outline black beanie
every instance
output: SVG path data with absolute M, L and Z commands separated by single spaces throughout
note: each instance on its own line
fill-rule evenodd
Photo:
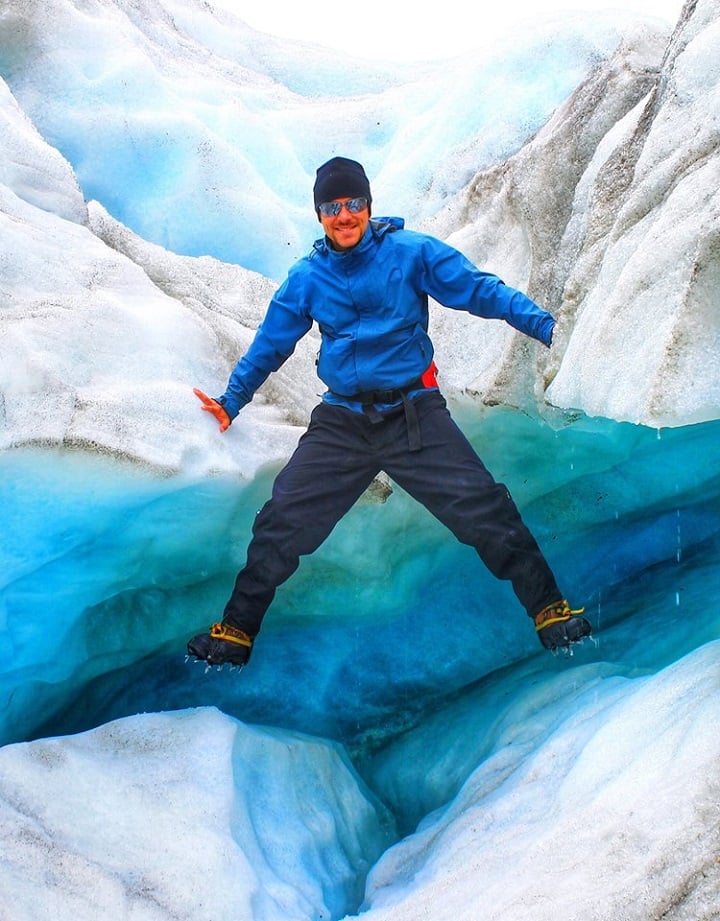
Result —
M 362 197 L 367 199 L 369 205 L 372 201 L 369 182 L 362 165 L 355 161 L 342 157 L 335 157 L 318 167 L 316 181 L 313 189 L 315 209 L 322 203 L 345 197 Z

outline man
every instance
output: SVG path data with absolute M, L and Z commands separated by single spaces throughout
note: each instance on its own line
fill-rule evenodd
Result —
M 216 400 L 195 389 L 196 394 L 224 432 L 272 371 L 279 368 L 316 321 L 322 335 L 317 374 L 328 387 L 291 459 L 275 480 L 271 498 L 256 517 L 245 566 L 238 575 L 221 621 L 188 643 L 188 653 L 213 665 L 244 665 L 277 587 L 296 571 L 300 556 L 314 552 L 381 470 L 424 505 L 463 542 L 474 547 L 494 576 L 509 580 L 547 649 L 567 647 L 591 633 L 590 623 L 566 602 L 544 557 L 505 487 L 495 482 L 451 418 L 437 386 L 432 344 L 428 336 L 428 296 L 445 306 L 503 321 L 550 347 L 554 317 L 495 276 L 480 271 L 458 252 L 433 237 L 408 231 L 399 217 L 371 221 L 371 187 L 361 164 L 338 156 L 318 168 L 314 191 L 315 210 L 325 233 L 308 256 L 296 262 L 274 297 L 250 347 L 232 373 L 225 393 Z

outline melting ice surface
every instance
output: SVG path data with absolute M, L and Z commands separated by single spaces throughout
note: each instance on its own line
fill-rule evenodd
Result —
M 607 879 L 623 875 L 613 864 L 624 857 L 648 876 L 652 891 L 676 900 L 686 873 L 715 847 L 707 837 L 707 813 L 717 809 L 717 725 L 720 564 L 720 422 L 661 432 L 582 417 L 557 428 L 509 410 L 460 410 L 457 415 L 493 471 L 515 495 L 573 601 L 586 604 L 598 636 L 568 659 L 545 654 L 511 592 L 486 574 L 478 559 L 398 490 L 384 503 L 363 501 L 280 592 L 246 671 L 238 675 L 185 664 L 181 651 L 189 632 L 204 627 L 222 604 L 242 556 L 252 518 L 270 485 L 271 470 L 244 487 L 228 478 L 180 482 L 88 457 L 23 451 L 2 456 L 2 502 L 7 527 L 2 570 L 12 574 L 1 594 L 6 615 L 3 731 L 6 740 L 102 730 L 0 750 L 1 813 L 8 817 L 38 789 L 58 790 L 40 830 L 31 818 L 9 824 L 18 877 L 47 864 L 47 847 L 27 840 L 48 834 L 70 868 L 64 884 L 53 889 L 67 909 L 92 918 L 78 881 L 90 877 L 105 909 L 122 917 L 136 901 L 147 912 L 147 887 L 169 917 L 197 897 L 187 878 L 205 872 L 226 889 L 207 895 L 211 913 L 178 915 L 195 919 L 341 917 L 361 904 L 363 877 L 391 842 L 421 826 L 373 868 L 365 907 L 372 918 L 417 918 L 418 904 L 435 904 L 434 919 L 456 918 L 455 898 L 478 899 L 477 886 L 494 893 L 494 918 L 517 918 L 515 871 L 533 872 L 530 853 L 548 846 L 565 871 L 540 887 L 549 905 L 535 916 L 584 918 L 601 897 L 607 917 L 634 917 L 609 899 Z M 432 903 L 433 878 L 458 874 L 456 896 Z M 472 875 L 456 849 L 470 845 L 483 870 Z M 85 806 L 94 786 L 104 787 L 99 816 Z M 697 905 L 710 906 L 717 892 L 712 876 L 709 895 L 700 888 Z M 698 789 L 690 802 L 678 794 L 690 775 Z M 280 730 L 299 730 L 344 746 L 284 734 Z M 112 860 L 93 861 L 96 847 L 112 849 Z M 671 869 L 661 857 L 669 847 L 679 854 Z M 358 786 L 343 751 L 368 786 Z M 161 715 L 109 722 L 149 710 Z M 234 845 L 220 844 L 229 821 Z
M 489 576 L 473 551 L 461 545 L 398 488 L 385 502 L 363 501 L 343 520 L 326 543 L 279 592 L 246 673 L 239 678 L 188 666 L 179 653 L 190 630 L 202 629 L 221 610 L 244 555 L 254 514 L 269 492 L 273 468 L 246 485 L 225 476 L 197 481 L 154 476 L 130 466 L 77 455 L 25 450 L 0 457 L 6 541 L 3 553 L 6 661 L 14 665 L 2 678 L 11 702 L 2 716 L 4 741 L 77 731 L 139 711 L 213 705 L 246 720 L 297 729 L 340 740 L 366 754 L 461 690 L 498 671 L 538 657 L 550 673 L 579 663 L 611 660 L 621 672 L 658 669 L 712 636 L 715 621 L 707 606 L 719 529 L 717 471 L 720 458 L 720 423 L 657 432 L 630 425 L 580 418 L 558 429 L 507 409 L 457 412 L 491 470 L 511 490 L 573 603 L 585 604 L 598 632 L 598 645 L 586 644 L 570 663 L 543 655 L 528 621 L 508 587 Z M 650 594 L 636 612 L 644 581 Z

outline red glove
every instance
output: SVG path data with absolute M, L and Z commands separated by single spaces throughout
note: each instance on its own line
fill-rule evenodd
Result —
M 216 401 L 197 388 L 193 388 L 193 392 L 203 404 L 202 410 L 210 413 L 215 417 L 219 424 L 221 432 L 225 432 L 231 424 L 231 420 L 227 413 L 221 404 Z

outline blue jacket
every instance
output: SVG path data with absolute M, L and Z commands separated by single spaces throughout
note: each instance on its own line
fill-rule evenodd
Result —
M 555 319 L 522 293 L 505 285 L 497 276 L 480 271 L 457 250 L 431 236 L 404 230 L 404 221 L 398 217 L 371 221 L 359 245 L 346 252 L 336 252 L 325 238 L 316 241 L 310 254 L 297 262 L 273 298 L 252 343 L 232 373 L 226 391 L 218 400 L 232 419 L 249 402 L 261 384 L 290 357 L 300 339 L 316 321 L 322 334 L 317 373 L 329 389 L 322 399 L 360 410 L 360 404 L 345 398 L 364 391 L 397 389 L 420 377 L 432 361 L 434 349 L 428 334 L 428 297 L 449 308 L 461 309 L 480 317 L 505 320 L 508 324 L 550 346 Z

